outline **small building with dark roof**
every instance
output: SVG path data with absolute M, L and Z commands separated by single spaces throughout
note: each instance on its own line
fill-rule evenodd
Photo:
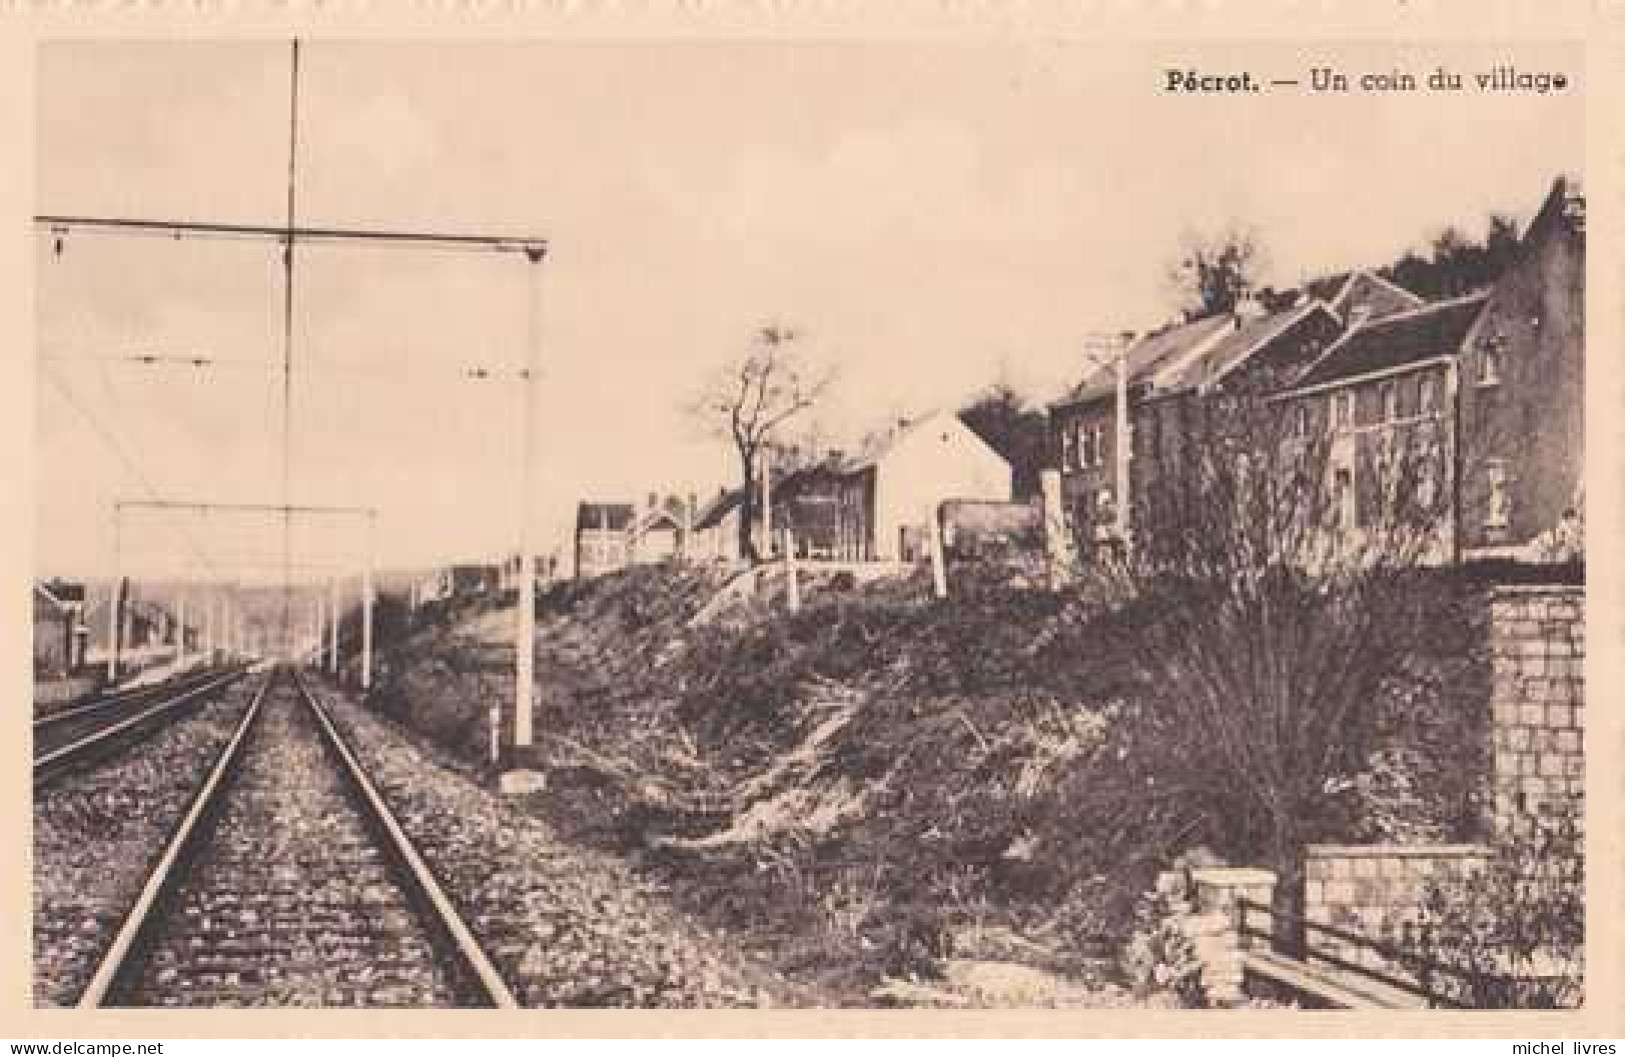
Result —
M 625 502 L 581 501 L 578 505 L 574 534 L 575 574 L 577 578 L 591 577 L 622 569 L 630 562 L 630 541 L 628 533 L 635 513 L 634 504 Z

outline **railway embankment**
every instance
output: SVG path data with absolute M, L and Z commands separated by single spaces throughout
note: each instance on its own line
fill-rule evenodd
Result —
M 948 601 L 934 600 L 924 575 L 858 585 L 843 577 L 808 578 L 795 614 L 770 587 L 698 626 L 693 624 L 720 582 L 707 571 L 644 568 L 553 589 L 538 607 L 536 749 L 550 786 L 527 805 L 565 841 L 617 855 L 634 876 L 792 982 L 850 1003 L 1111 1005 L 1174 1002 L 1181 955 L 1157 949 L 1156 874 L 1184 861 L 1249 861 L 1224 819 L 1214 818 L 1155 739 L 1137 636 L 1152 613 L 1100 604 L 1081 593 L 1006 590 L 962 577 Z M 1362 735 L 1363 762 L 1307 831 L 1324 841 L 1442 840 L 1470 822 L 1475 796 L 1463 757 L 1483 722 L 1464 671 L 1472 664 L 1449 634 L 1457 594 L 1433 586 L 1440 636 L 1423 647 L 1419 671 L 1402 675 Z M 476 780 L 489 763 L 491 702 L 512 699 L 504 644 L 512 610 L 473 610 L 390 646 L 370 710 L 412 727 Z

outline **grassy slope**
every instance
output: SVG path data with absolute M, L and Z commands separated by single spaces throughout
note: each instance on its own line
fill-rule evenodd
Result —
M 949 955 L 1010 959 L 1078 975 L 1102 1001 L 1116 1001 L 1109 959 L 1133 925 L 1136 898 L 1175 854 L 1215 836 L 1181 798 L 1178 776 L 1146 774 L 1144 747 L 1134 742 L 1137 674 L 1124 643 L 1144 616 L 1131 610 L 1109 613 L 1075 595 L 970 588 L 944 603 L 933 603 L 921 577 L 842 590 L 839 583 L 810 584 L 802 612 L 790 616 L 771 590 L 704 629 L 684 626 L 720 584 L 715 573 L 639 569 L 555 590 L 543 600 L 537 647 L 544 702 L 537 729 L 553 780 L 538 808 L 582 841 L 621 850 L 670 887 L 674 899 L 769 955 L 781 971 L 857 1002 L 883 974 L 930 973 Z M 411 668 L 392 670 L 380 698 L 400 716 L 477 761 L 485 746 L 484 700 L 511 694 L 500 649 L 478 644 L 504 635 L 506 620 L 489 616 L 419 637 Z M 1370 837 L 1385 796 L 1398 803 L 1395 819 L 1427 815 L 1417 804 L 1437 794 L 1402 776 L 1397 799 L 1392 768 L 1367 785 L 1373 801 L 1328 839 Z M 1404 752 L 1428 741 L 1411 731 Z

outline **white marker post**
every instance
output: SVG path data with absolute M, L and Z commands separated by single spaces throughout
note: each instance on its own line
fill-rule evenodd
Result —
M 936 598 L 944 600 L 947 596 L 947 587 L 944 546 L 940 522 L 940 506 L 928 511 L 928 528 L 930 555 L 933 577 L 933 590 Z
M 785 562 L 788 608 L 791 613 L 799 613 L 801 601 L 794 540 L 792 530 L 788 526 L 783 529 L 783 544 L 785 551 Z

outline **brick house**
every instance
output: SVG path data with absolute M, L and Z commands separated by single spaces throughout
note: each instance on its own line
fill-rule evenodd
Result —
M 1218 391 L 1268 393 L 1299 374 L 1351 327 L 1423 304 L 1420 298 L 1368 272 L 1352 272 L 1317 280 L 1300 290 L 1245 299 L 1234 311 L 1164 328 L 1133 343 L 1125 353 L 1128 372 L 1130 486 L 1134 505 L 1141 505 L 1146 491 L 1199 432 L 1205 436 L 1209 428 L 1196 426 L 1205 399 Z M 1062 496 L 1074 538 L 1097 546 L 1107 546 L 1115 535 L 1116 483 L 1116 375 L 1110 368 L 1096 370 L 1065 399 L 1050 407 L 1051 422 L 1062 479 Z
M 1347 528 L 1357 531 L 1380 516 L 1377 462 L 1382 445 L 1401 433 L 1434 446 L 1441 460 L 1439 486 L 1447 489 L 1449 549 L 1455 558 L 1503 557 L 1539 561 L 1577 556 L 1583 548 L 1584 195 L 1575 179 L 1558 178 L 1521 242 L 1516 259 L 1491 289 L 1355 326 L 1282 395 L 1300 432 L 1328 430 L 1333 437 L 1331 470 Z
M 855 539 L 852 520 L 843 518 L 842 496 L 846 472 L 840 453 L 833 451 L 825 461 L 791 471 L 773 482 L 771 488 L 772 515 L 771 522 L 776 535 L 783 529 L 789 529 L 795 542 L 798 558 L 833 558 L 843 552 L 849 539 Z M 771 551 L 782 551 L 781 540 L 774 540 Z
M 1050 423 L 1061 476 L 1061 497 L 1074 539 L 1103 543 L 1114 520 L 1117 453 L 1116 403 L 1117 378 L 1113 367 L 1096 368 L 1062 400 L 1050 405 Z M 1234 324 L 1229 316 L 1216 316 L 1167 327 L 1136 340 L 1123 353 L 1128 402 L 1131 410 L 1143 402 L 1158 370 L 1195 358 L 1224 339 Z
M 1479 324 L 1460 355 L 1460 414 L 1466 474 L 1461 492 L 1461 547 L 1465 557 L 1505 556 L 1536 560 L 1562 557 L 1563 536 L 1576 536 L 1583 524 L 1584 419 L 1585 198 L 1580 180 L 1567 175 L 1556 179 L 1522 239 L 1516 259 L 1494 286 Z
M 1428 305 L 1353 328 L 1310 367 L 1279 399 L 1289 417 L 1289 434 L 1295 438 L 1327 437 L 1327 471 L 1336 530 L 1350 538 L 1384 522 L 1384 459 L 1398 450 L 1433 463 L 1419 473 L 1418 487 L 1424 488 L 1430 503 L 1439 501 L 1438 491 L 1454 488 L 1458 434 L 1455 413 L 1458 389 L 1457 361 L 1483 315 L 1489 294 L 1484 292 Z M 1440 531 L 1447 537 L 1454 533 L 1455 504 L 1447 503 Z

